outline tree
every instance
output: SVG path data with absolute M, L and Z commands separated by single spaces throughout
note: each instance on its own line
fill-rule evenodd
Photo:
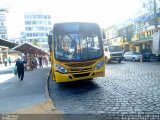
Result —
M 36 46 L 40 47 L 40 42 L 39 44 L 38 40 L 34 39 L 36 40 L 32 40 L 32 44 L 34 44 Z

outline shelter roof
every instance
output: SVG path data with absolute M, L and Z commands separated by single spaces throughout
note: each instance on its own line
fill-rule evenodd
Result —
M 0 46 L 5 46 L 11 48 L 12 48 L 18 45 L 17 43 L 14 43 L 7 40 L 1 39 L 0 40 Z
M 11 49 L 19 51 L 23 53 L 35 54 L 44 55 L 48 55 L 48 53 L 43 50 L 39 47 L 27 42 L 23 43 Z

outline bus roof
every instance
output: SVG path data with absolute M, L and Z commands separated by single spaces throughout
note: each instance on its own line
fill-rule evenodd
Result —
M 98 24 L 96 23 L 81 22 L 68 22 L 64 23 L 58 23 L 54 24 L 54 29 L 53 27 L 54 33 L 80 33 L 78 32 L 82 33 L 84 32 L 86 33 L 87 31 L 93 33 L 100 32 L 100 29 Z

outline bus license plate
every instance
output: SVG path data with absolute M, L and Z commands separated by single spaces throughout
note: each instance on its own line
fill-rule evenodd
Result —
M 96 75 L 103 75 L 103 72 L 96 72 Z

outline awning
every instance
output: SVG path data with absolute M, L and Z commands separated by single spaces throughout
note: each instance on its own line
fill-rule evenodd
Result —
M 39 47 L 27 42 L 23 43 L 11 49 L 16 50 L 22 53 L 36 54 L 41 55 L 48 55 L 48 53 L 43 50 Z
M 0 47 L 0 48 L 5 49 L 7 49 L 9 47 L 1 46 Z
M 5 46 L 11 48 L 12 48 L 18 45 L 18 44 L 8 41 L 9 40 L 0 39 L 0 46 Z
M 152 42 L 154 40 L 139 40 L 137 41 L 130 41 L 130 45 L 131 44 L 135 45 L 138 44 L 149 42 Z

